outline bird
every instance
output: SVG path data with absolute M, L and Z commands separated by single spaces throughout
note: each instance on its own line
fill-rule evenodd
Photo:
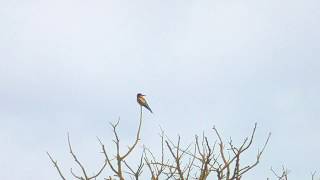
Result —
M 144 97 L 145 96 L 147 96 L 140 93 L 138 93 L 137 96 L 137 100 L 138 104 L 142 107 L 142 106 L 149 110 L 152 114 L 153 113 L 146 100 Z

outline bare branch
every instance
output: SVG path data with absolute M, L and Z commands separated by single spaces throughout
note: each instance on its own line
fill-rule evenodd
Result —
M 281 174 L 276 173 L 273 169 L 271 166 L 271 170 L 278 180 L 288 180 L 288 176 L 289 172 L 283 165 Z
M 117 171 L 112 164 L 110 159 L 106 151 L 105 146 L 98 137 L 98 140 L 102 148 L 102 152 L 104 155 L 106 159 L 105 161 L 108 163 L 112 171 L 116 174 L 117 174 Z
M 72 149 L 71 143 L 70 141 L 69 132 L 67 135 L 68 140 L 69 150 L 75 161 L 79 166 L 80 167 L 85 178 L 87 180 L 88 178 L 86 171 L 84 167 L 78 159 L 74 153 Z
M 47 152 L 46 152 L 48 156 L 52 162 L 54 166 L 58 172 L 62 180 L 66 180 L 66 179 L 63 175 L 58 165 L 57 161 L 53 159 L 51 155 Z
M 134 144 L 130 147 L 129 148 L 127 152 L 128 153 L 126 153 L 122 156 L 120 157 L 122 161 L 124 159 L 131 153 L 138 143 L 138 142 L 140 139 L 140 134 L 142 122 L 142 111 L 143 113 L 142 108 L 142 106 L 140 106 L 140 118 L 138 130 L 136 136 L 136 138 Z
M 135 171 L 130 167 L 126 161 L 123 161 L 126 166 L 131 172 L 126 172 L 129 174 L 133 175 L 135 179 L 136 180 L 138 180 L 140 175 L 141 175 L 143 171 L 142 169 L 144 165 L 143 160 L 144 157 L 142 153 L 140 160 L 140 162 L 138 166 L 136 171 Z

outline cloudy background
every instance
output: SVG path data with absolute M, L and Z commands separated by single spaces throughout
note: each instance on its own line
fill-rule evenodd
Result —
M 137 92 L 142 92 L 148 95 L 149 103 L 155 113 L 151 115 L 146 113 L 142 131 L 142 142 L 149 147 L 157 150 L 159 125 L 174 139 L 179 133 L 185 142 L 189 142 L 193 135 L 205 131 L 210 137 L 215 138 L 211 128 L 214 124 L 227 140 L 231 136 L 238 143 L 249 134 L 255 122 L 259 124 L 253 152 L 262 146 L 269 130 L 274 134 L 259 166 L 246 176 L 246 180 L 265 179 L 272 176 L 270 166 L 280 170 L 283 164 L 291 170 L 290 180 L 309 179 L 311 171 L 320 170 L 319 120 L 320 116 L 319 96 L 320 58 L 320 6 L 319 0 L 196 0 L 138 0 L 134 1 L 90 0 L 0 0 L 0 154 L 0 178 L 14 180 L 26 179 L 31 180 L 43 179 L 50 180 L 58 180 L 58 175 L 44 152 L 50 151 L 59 162 L 66 174 L 74 164 L 68 153 L 65 133 L 70 132 L 72 142 L 79 157 L 93 173 L 102 162 L 100 150 L 95 136 L 101 137 L 106 144 L 110 144 L 112 134 L 108 122 L 121 118 L 121 138 L 124 145 L 131 142 L 138 121 L 139 109 L 135 98 Z M 255 160 L 254 155 L 249 156 L 248 160 Z

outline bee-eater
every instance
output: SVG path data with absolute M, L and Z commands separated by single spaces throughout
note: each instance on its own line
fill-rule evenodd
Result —
M 153 113 L 146 100 L 144 97 L 146 95 L 144 95 L 140 93 L 138 93 L 137 96 L 137 101 L 139 104 L 139 105 L 144 107 L 150 111 L 152 113 Z

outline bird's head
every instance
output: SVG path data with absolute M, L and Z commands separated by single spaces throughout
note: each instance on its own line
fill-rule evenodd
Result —
M 138 92 L 137 97 L 141 97 L 146 96 L 144 95 L 140 93 L 139 94 Z

